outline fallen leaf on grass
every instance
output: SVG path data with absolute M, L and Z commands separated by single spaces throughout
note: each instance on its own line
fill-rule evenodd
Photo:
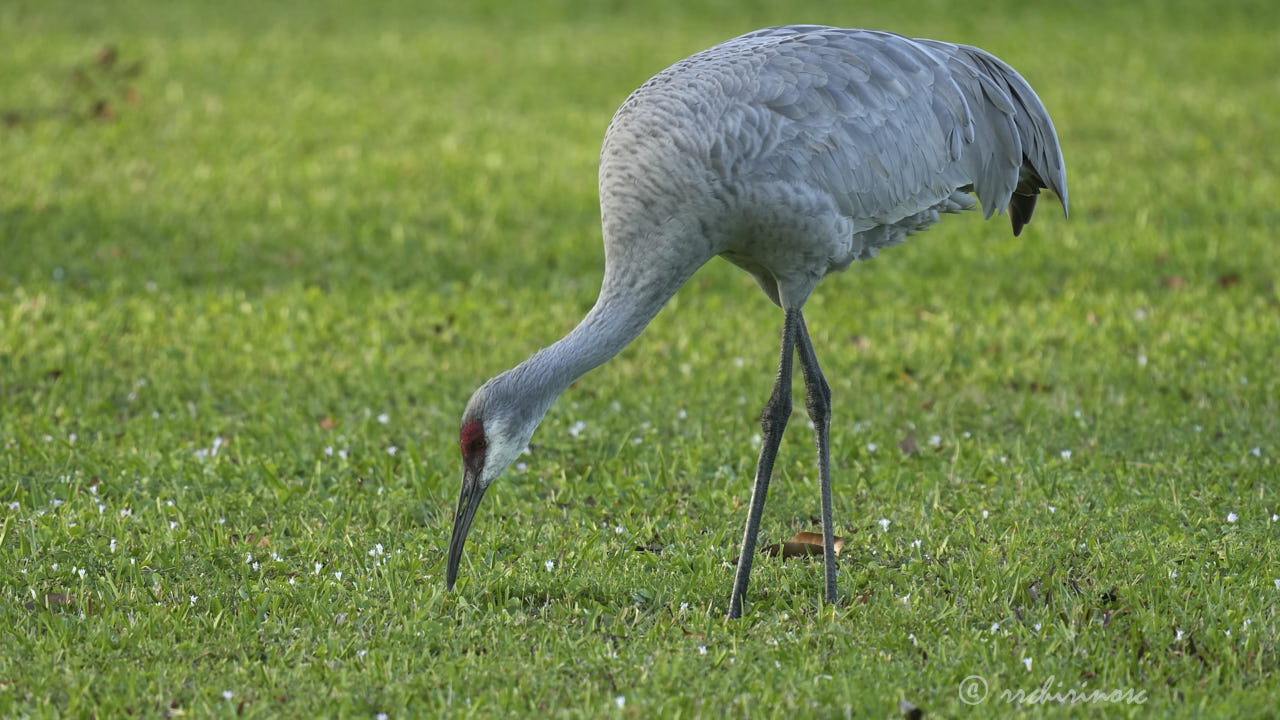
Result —
M 920 449 L 914 435 L 910 433 L 898 443 L 898 446 L 903 453 L 909 455 L 920 454 Z
M 242 543 L 255 546 L 259 548 L 266 548 L 269 544 L 269 535 L 263 535 L 259 537 L 258 534 L 250 533 L 243 536 L 237 535 L 232 535 L 228 538 L 231 544 L 238 544 Z
M 821 556 L 825 552 L 822 533 L 806 532 L 799 532 L 789 541 L 767 545 L 760 550 L 761 554 L 772 556 L 780 555 L 784 559 L 795 557 Z M 841 537 L 834 537 L 833 542 L 834 555 L 838 557 L 845 543 L 845 539 Z
M 52 611 L 57 609 L 70 608 L 76 604 L 76 599 L 74 595 L 62 593 L 51 593 L 40 596 L 37 600 L 25 602 L 24 607 L 30 611 L 34 611 L 38 609 L 46 609 Z M 86 613 L 92 611 L 92 603 L 86 602 L 83 609 Z
M 1185 279 L 1180 276 L 1174 275 L 1162 277 L 1160 282 L 1162 286 L 1172 289 L 1179 289 L 1185 287 L 1186 283 Z
M 1229 288 L 1239 283 L 1241 278 L 1238 273 L 1229 273 L 1218 276 L 1217 283 L 1221 288 Z
M 319 425 L 321 429 L 328 431 L 334 429 L 335 423 L 333 419 L 329 416 L 325 416 L 319 421 Z

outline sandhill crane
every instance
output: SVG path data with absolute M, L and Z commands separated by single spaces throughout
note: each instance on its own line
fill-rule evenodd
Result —
M 1032 88 L 1008 65 L 978 48 L 881 32 L 818 26 L 789 26 L 757 30 L 681 60 L 644 83 L 619 107 L 605 135 L 598 172 L 606 269 L 597 301 L 580 323 L 562 339 L 483 384 L 470 398 L 462 418 L 460 441 L 464 470 L 447 557 L 446 586 L 452 589 L 468 532 L 483 494 L 526 446 L 551 404 L 572 382 L 624 349 L 698 268 L 717 255 L 747 271 L 784 314 L 777 379 L 761 416 L 763 438 L 727 617 L 740 617 L 773 464 L 791 409 L 792 357 L 798 351 L 817 448 L 824 542 L 825 601 L 837 602 L 829 460 L 830 390 L 818 362 L 800 309 L 822 278 L 934 224 L 941 215 L 982 206 L 985 217 L 1008 211 L 1015 236 L 1030 219 L 1041 188 L 1053 190 L 1067 213 L 1065 168 L 1052 122 Z

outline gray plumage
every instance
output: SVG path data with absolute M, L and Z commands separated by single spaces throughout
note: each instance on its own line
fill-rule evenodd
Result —
M 1015 236 L 1030 221 L 1040 189 L 1052 190 L 1067 211 L 1065 168 L 1052 122 L 1031 87 L 1009 66 L 978 48 L 873 31 L 790 25 L 760 30 L 728 41 L 676 63 L 641 86 L 619 107 L 604 138 L 599 177 L 606 270 L 597 303 L 579 325 L 561 340 L 484 384 L 472 397 L 463 416 L 464 479 L 450 545 L 447 581 L 452 588 L 466 535 L 483 491 L 520 454 L 553 401 L 571 382 L 625 348 L 696 269 L 718 254 L 751 274 L 770 299 L 785 311 L 778 383 L 764 413 L 765 438 L 729 616 L 739 614 L 773 457 L 790 409 L 791 353 L 799 352 L 807 389 L 807 407 L 816 424 L 823 486 L 824 532 L 830 546 L 830 492 L 826 466 L 829 393 L 799 311 L 821 278 L 932 225 L 942 214 L 971 209 L 980 201 L 985 216 L 1008 212 Z M 827 562 L 827 600 L 835 600 L 834 564 Z

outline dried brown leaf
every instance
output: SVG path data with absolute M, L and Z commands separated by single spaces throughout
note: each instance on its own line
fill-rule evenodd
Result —
M 229 540 L 230 544 L 235 545 L 243 543 L 244 544 L 252 545 L 259 548 L 265 548 L 269 546 L 270 539 L 268 535 L 259 536 L 253 532 L 242 536 L 235 534 L 229 536 Z
M 39 596 L 36 600 L 24 603 L 24 607 L 30 611 L 41 609 L 54 610 L 64 608 L 68 608 L 76 604 L 76 599 L 74 595 L 62 593 L 51 593 Z M 85 612 L 92 610 L 90 603 L 85 603 Z
M 824 552 L 823 534 L 811 532 L 799 532 L 791 540 L 781 543 L 771 544 L 760 549 L 761 554 L 772 556 L 780 556 L 784 558 L 821 556 Z M 845 539 L 841 537 L 834 537 L 833 542 L 834 555 L 838 557 L 845 543 Z
M 913 433 L 909 433 L 898 443 L 898 447 L 904 454 L 911 455 L 918 454 L 920 453 L 920 449 Z
M 1229 288 L 1239 284 L 1241 277 L 1236 273 L 1226 273 L 1218 277 L 1216 283 L 1223 288 Z
M 324 430 L 329 431 L 333 430 L 335 426 L 335 422 L 330 416 L 324 416 L 319 422 L 319 427 Z
M 118 49 L 113 45 L 108 44 L 100 49 L 96 56 L 96 62 L 101 68 L 108 69 L 114 65 L 118 58 Z
M 1186 286 L 1186 282 L 1183 277 L 1176 275 L 1161 277 L 1161 286 L 1172 289 L 1180 289 Z

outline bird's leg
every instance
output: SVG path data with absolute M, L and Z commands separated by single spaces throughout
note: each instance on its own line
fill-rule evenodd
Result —
M 814 426 L 819 465 L 824 555 L 825 587 L 826 603 L 833 604 L 837 603 L 836 568 L 834 549 L 832 494 L 830 481 L 829 432 L 831 413 L 830 407 L 831 391 L 817 360 L 803 317 L 797 313 L 797 345 L 802 372 L 806 387 L 806 407 Z
M 743 602 L 749 579 L 763 509 L 775 459 L 792 407 L 791 389 L 792 362 L 799 317 L 799 311 L 786 311 L 784 318 L 781 353 L 776 381 L 771 395 L 761 415 L 761 423 L 763 434 L 762 445 L 752 492 L 751 502 L 730 602 L 728 619 L 738 619 L 741 615 Z

